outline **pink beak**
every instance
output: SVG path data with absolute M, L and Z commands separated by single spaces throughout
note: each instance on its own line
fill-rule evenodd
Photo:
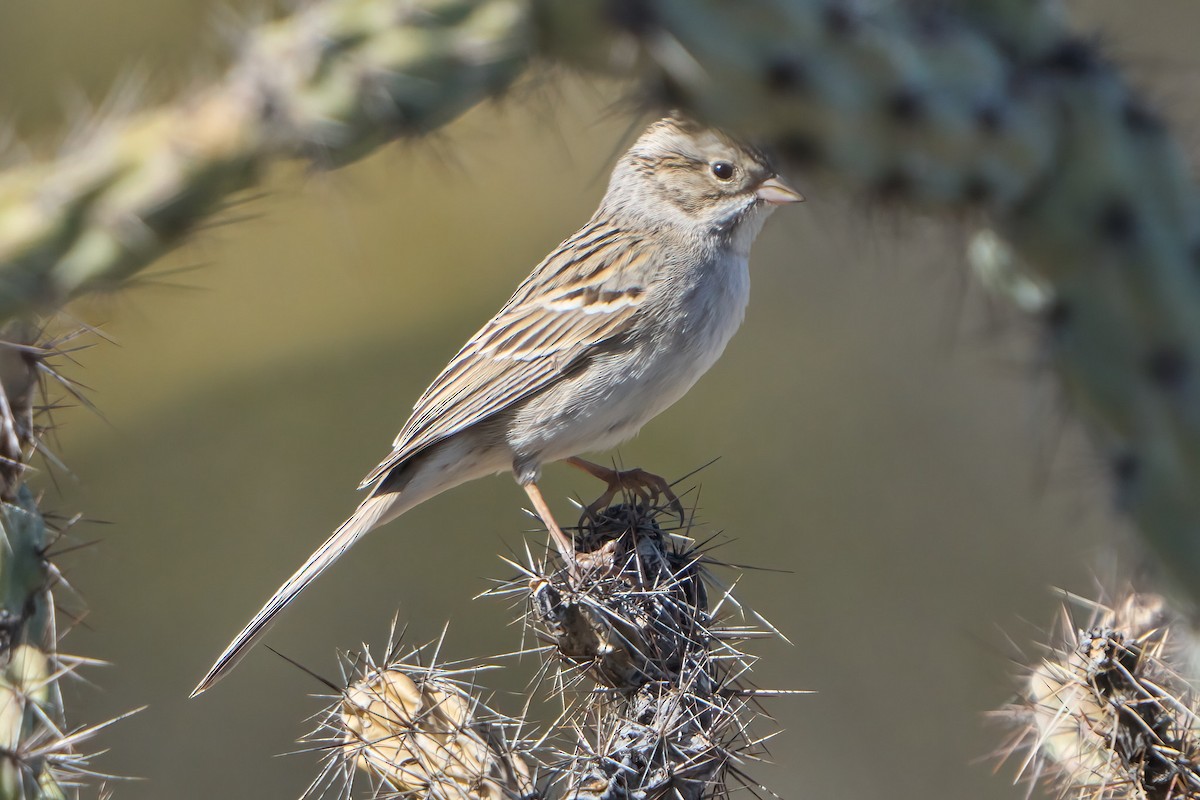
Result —
M 768 178 L 761 183 L 756 191 L 757 198 L 772 205 L 781 205 L 805 201 L 805 197 L 788 185 L 775 175 Z

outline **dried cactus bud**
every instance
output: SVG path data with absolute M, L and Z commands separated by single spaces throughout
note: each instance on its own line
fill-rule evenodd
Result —
M 481 703 L 451 682 L 438 677 L 436 673 L 401 667 L 387 667 L 367 672 L 345 690 L 340 706 L 341 726 L 344 732 L 342 749 L 346 759 L 396 792 L 398 797 L 442 798 L 468 800 L 505 800 L 535 796 L 530 770 L 520 756 L 505 748 L 501 737 L 496 736 L 490 723 L 480 718 Z
M 35 703 L 42 704 L 49 702 L 54 670 L 51 659 L 45 652 L 29 644 L 20 644 L 11 650 L 8 664 L 4 671 L 4 677 L 6 681 L 24 693 L 29 700 Z
M 561 658 L 585 668 L 591 678 L 602 686 L 632 692 L 648 681 L 667 680 L 679 673 L 689 651 L 705 647 L 710 618 L 696 553 L 670 548 L 653 514 L 640 506 L 616 505 L 576 533 L 576 547 L 585 570 L 582 585 L 572 585 L 564 572 L 536 576 L 530 583 L 530 611 L 542 637 L 553 642 Z
M 1032 777 L 1046 776 L 1063 794 L 1096 800 L 1115 798 L 1194 798 L 1200 795 L 1200 739 L 1193 691 L 1170 664 L 1174 655 L 1167 646 L 1172 618 L 1159 596 L 1132 593 L 1113 608 L 1098 607 L 1090 623 L 1076 630 L 1067 615 L 1048 657 L 1031 669 L 1019 699 L 1000 714 L 1023 726 L 1006 751 L 1028 750 L 1022 771 L 1033 764 Z
M 37 750 L 34 744 L 56 734 L 41 722 L 48 711 L 46 707 L 53 678 L 53 666 L 46 654 L 25 643 L 11 649 L 8 664 L 0 674 L 0 748 L 4 755 L 0 763 L 0 797 L 23 797 L 43 780 L 56 787 L 56 783 L 48 768 L 46 754 Z M 41 798 L 56 796 L 43 793 L 35 796 Z
M 635 798 L 671 798 L 675 800 L 692 800 L 726 796 L 726 767 L 745 756 L 753 757 L 751 741 L 741 738 L 746 722 L 755 715 L 732 686 L 718 686 L 711 680 L 714 665 L 702 656 L 694 663 L 696 681 L 681 680 L 678 684 L 648 683 L 625 701 L 598 709 L 589 747 L 578 750 L 567 773 L 564 797 L 568 800 L 623 800 Z
M 689 800 L 725 795 L 727 780 L 744 778 L 728 766 L 761 756 L 758 741 L 747 732 L 760 713 L 750 698 L 776 694 L 755 689 L 741 682 L 754 660 L 735 646 L 760 631 L 754 626 L 725 627 L 709 606 L 708 588 L 720 586 L 704 566 L 711 563 L 689 540 L 683 547 L 671 541 L 659 525 L 660 510 L 626 502 L 589 517 L 574 534 L 581 574 L 579 580 L 535 562 L 523 567 L 527 582 L 507 584 L 496 594 L 528 593 L 529 620 L 540 638 L 552 644 L 547 671 L 552 692 L 565 706 L 564 716 L 577 736 L 561 746 L 564 766 L 556 778 L 565 800 L 624 800 L 628 798 L 675 798 Z M 611 691 L 585 691 L 585 677 Z M 726 591 L 717 606 L 730 599 Z
M 36 715 L 31 713 L 31 706 L 46 701 L 52 673 L 50 662 L 46 655 L 32 646 L 23 644 L 12 649 L 8 666 L 0 674 L 0 748 L 7 753 L 18 753 L 28 732 L 26 728 Z

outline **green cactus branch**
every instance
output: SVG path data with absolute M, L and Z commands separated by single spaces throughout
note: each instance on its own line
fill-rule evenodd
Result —
M 982 211 L 1054 295 L 1044 314 L 1056 366 L 1068 396 L 1111 462 L 1121 501 L 1171 572 L 1200 601 L 1200 464 L 1200 287 L 1196 189 L 1188 163 L 1162 123 L 1098 51 L 1070 31 L 1058 3 L 996 0 L 950 8 L 896 2 L 867 10 L 844 0 L 357 0 L 324 0 L 249 34 L 224 80 L 175 104 L 116 121 L 61 160 L 0 173 L 0 319 L 47 310 L 91 288 L 115 285 L 174 245 L 279 157 L 304 158 L 323 166 L 345 164 L 397 136 L 422 134 L 511 85 L 535 58 L 625 79 L 649 106 L 676 106 L 708 122 L 763 140 L 797 166 L 829 176 L 850 189 L 943 212 Z
M 54 800 L 68 796 L 66 790 L 88 759 L 76 751 L 75 745 L 66 729 L 58 679 L 72 668 L 59 656 L 54 595 L 57 573 L 46 554 L 53 537 L 32 493 L 23 480 L 41 428 L 35 421 L 35 404 L 40 399 L 39 376 L 44 356 L 50 352 L 34 344 L 38 334 L 26 324 L 11 325 L 0 339 L 0 800 Z
M 739 5 L 662 0 L 622 5 L 624 34 L 637 54 L 626 69 L 653 95 L 711 122 L 771 142 L 786 156 L 860 191 L 937 210 L 983 210 L 1054 295 L 1044 314 L 1054 361 L 1069 398 L 1110 460 L 1119 498 L 1167 569 L 1196 601 L 1200 596 L 1200 416 L 1200 291 L 1197 195 L 1189 164 L 1161 121 L 1095 48 L 1065 29 L 1055 3 L 992 2 L 958 16 L 901 3 L 867 15 L 848 3 L 767 1 Z M 595 36 L 613 5 L 545 2 L 540 20 L 561 58 L 602 58 Z
M 530 49 L 527 10 L 517 0 L 341 0 L 316 4 L 250 35 L 223 81 L 173 105 L 110 121 L 84 144 L 53 163 L 28 165 L 0 175 L 0 321 L 30 311 L 46 311 L 84 291 L 114 286 L 165 253 L 226 203 L 232 194 L 256 183 L 268 163 L 282 157 L 302 157 L 322 167 L 350 163 L 390 139 L 431 131 L 506 86 L 522 67 Z
M 6 755 L 0 759 L 0 798 L 51 798 L 65 796 L 45 756 L 37 753 L 37 745 L 55 729 L 45 723 L 50 719 L 54 726 L 62 727 L 62 708 L 54 677 L 56 645 L 50 567 L 44 555 L 48 540 L 45 524 L 28 489 L 23 488 L 17 501 L 0 505 L 0 525 L 4 541 L 0 548 L 0 660 L 4 665 L 0 675 L 0 749 Z

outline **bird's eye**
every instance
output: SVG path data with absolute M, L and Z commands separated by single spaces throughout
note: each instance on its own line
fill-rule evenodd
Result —
M 735 169 L 734 165 L 726 161 L 715 161 L 710 166 L 712 173 L 718 180 L 727 181 L 731 179 L 735 173 Z

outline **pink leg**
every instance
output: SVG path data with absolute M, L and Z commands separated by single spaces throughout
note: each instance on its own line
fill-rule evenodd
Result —
M 577 579 L 580 577 L 575 549 L 572 538 L 563 531 L 554 518 L 536 483 L 523 484 L 524 489 L 531 501 L 538 516 L 546 526 L 571 576 Z

